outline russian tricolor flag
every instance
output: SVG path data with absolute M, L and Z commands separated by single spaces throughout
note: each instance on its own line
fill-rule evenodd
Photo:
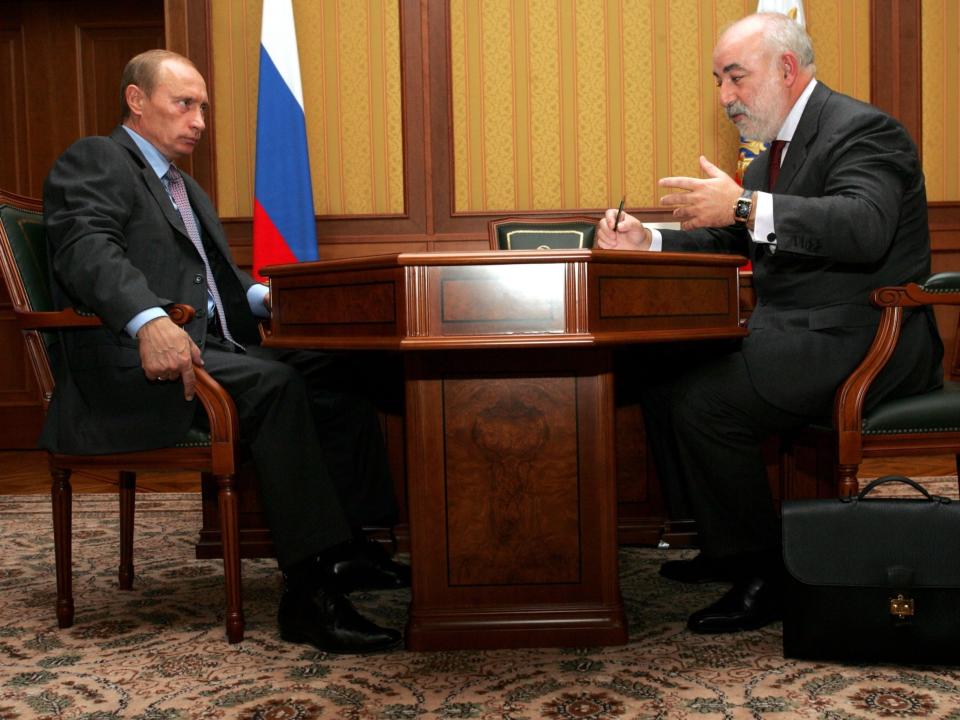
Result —
M 256 141 L 256 163 L 253 232 L 253 269 L 257 279 L 262 266 L 318 259 L 313 201 L 302 89 L 292 5 L 292 0 L 263 0 Z

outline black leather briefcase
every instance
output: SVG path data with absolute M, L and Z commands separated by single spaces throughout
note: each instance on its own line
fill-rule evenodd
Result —
M 783 555 L 787 576 L 783 630 L 784 655 L 794 658 L 915 663 L 960 663 L 960 503 L 927 493 L 920 485 L 903 477 L 889 476 L 870 482 L 858 496 L 848 499 L 784 501 L 783 506 Z M 924 497 L 894 498 L 866 497 L 879 485 L 905 482 L 920 492 Z

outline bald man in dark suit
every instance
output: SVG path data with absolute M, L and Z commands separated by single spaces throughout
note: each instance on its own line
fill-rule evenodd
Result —
M 750 163 L 742 187 L 701 156 L 702 178 L 663 178 L 660 186 L 681 190 L 661 198 L 682 224 L 680 231 L 652 231 L 627 214 L 613 232 L 617 212 L 610 209 L 598 227 L 598 244 L 605 248 L 739 253 L 752 259 L 757 305 L 749 319 L 749 335 L 735 348 L 706 359 L 688 358 L 682 371 L 667 367 L 651 370 L 644 396 L 644 413 L 660 475 L 675 484 L 672 495 L 683 497 L 697 522 L 702 553 L 695 560 L 666 562 L 660 573 L 678 580 L 730 579 L 735 584 L 719 601 L 691 615 L 688 625 L 694 632 L 722 632 L 757 628 L 780 617 L 781 568 L 778 526 L 759 445 L 766 436 L 830 417 L 835 390 L 865 355 L 878 327 L 880 312 L 868 302 L 873 288 L 922 280 L 930 273 L 930 248 L 924 179 L 914 143 L 900 124 L 876 108 L 833 91 L 815 80 L 812 43 L 802 28 L 783 14 L 767 13 L 745 17 L 722 33 L 713 55 L 714 71 L 723 108 L 745 138 L 778 142 Z M 884 398 L 928 392 L 942 383 L 942 347 L 931 312 L 909 312 L 898 349 L 871 389 L 868 404 Z

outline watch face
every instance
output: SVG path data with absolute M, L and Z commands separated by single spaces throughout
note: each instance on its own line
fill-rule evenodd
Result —
M 737 201 L 735 208 L 735 217 L 739 220 L 745 220 L 749 218 L 751 205 L 751 200 L 742 198 Z

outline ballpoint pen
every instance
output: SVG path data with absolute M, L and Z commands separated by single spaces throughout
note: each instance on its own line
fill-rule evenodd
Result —
M 623 211 L 626 196 L 624 195 L 621 200 L 618 209 L 613 228 L 613 232 L 616 234 L 619 223 L 620 218 Z

